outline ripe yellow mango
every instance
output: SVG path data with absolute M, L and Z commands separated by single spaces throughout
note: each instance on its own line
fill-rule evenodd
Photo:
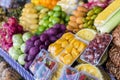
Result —
M 76 40 L 73 44 L 75 48 L 78 48 L 80 46 L 81 42 L 82 41 Z
M 64 61 L 63 59 L 64 64 L 68 65 L 72 63 L 73 62 L 73 58 L 72 55 L 68 54 L 64 56 Z
M 61 53 L 59 58 L 60 58 L 61 61 L 64 61 L 64 55 L 65 57 L 66 53 Z
M 55 56 L 58 56 L 63 50 L 62 46 L 60 49 L 56 49 L 54 53 Z
M 67 48 L 66 46 L 65 53 L 69 53 L 67 54 L 71 53 L 73 46 L 71 45 L 70 44 Z
M 86 48 L 86 44 L 85 43 L 81 43 L 78 49 L 79 52 L 81 52 Z
M 65 48 L 69 43 L 69 42 L 65 40 L 65 41 L 62 42 L 62 47 Z

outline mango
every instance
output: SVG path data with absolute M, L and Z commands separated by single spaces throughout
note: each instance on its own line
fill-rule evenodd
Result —
M 75 60 L 78 56 L 79 56 L 80 52 L 74 48 L 73 48 L 71 53 Z
M 68 40 L 69 39 L 75 36 L 71 33 L 70 32 L 66 33 L 61 37 Z
M 59 52 L 62 52 L 63 48 L 59 48 L 61 49 L 56 49 L 54 53 L 55 56 L 57 56 L 61 53 Z
M 74 46 L 76 49 L 79 48 L 79 47 L 81 43 L 81 41 L 77 40 L 76 40 L 73 45 L 74 45 Z
M 73 46 L 68 46 L 67 48 L 66 46 L 65 53 L 71 53 Z
M 63 62 L 67 65 L 71 64 L 73 61 L 73 57 L 69 54 L 68 54 L 64 56 L 64 58 Z
M 66 40 L 62 42 L 62 47 L 64 48 L 69 44 L 68 41 L 66 41 Z
M 60 58 L 61 61 L 64 61 L 64 55 L 65 57 L 66 53 L 61 53 L 59 58 Z
M 86 44 L 82 43 L 81 43 L 78 49 L 79 52 L 81 52 L 86 48 Z

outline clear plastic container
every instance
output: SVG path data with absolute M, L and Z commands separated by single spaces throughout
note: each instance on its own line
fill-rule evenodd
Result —
M 51 54 L 53 57 L 57 57 L 69 44 L 71 40 L 75 37 L 74 34 L 73 34 L 69 32 L 67 33 L 66 33 L 59 39 L 55 42 L 49 46 L 48 50 Z
M 58 65 L 56 61 L 48 57 L 46 57 L 43 62 L 46 66 L 47 67 L 53 72 L 55 71 Z
M 108 34 L 99 34 L 91 41 L 90 42 L 88 46 L 85 51 L 84 51 L 80 57 L 80 59 L 88 63 L 95 65 L 99 65 L 100 62 L 105 53 L 108 48 L 108 47 L 110 44 L 112 40 L 112 35 Z M 107 37 L 108 38 L 104 38 L 103 35 L 106 35 Z M 96 37 L 100 36 L 99 37 L 99 38 Z M 97 43 L 95 43 L 96 40 Z
M 71 67 L 67 67 L 65 66 L 63 70 L 62 74 L 59 80 L 77 80 L 79 75 L 79 72 L 75 69 Z
M 70 42 L 70 43 L 60 54 L 57 58 L 57 60 L 65 65 L 70 66 L 74 63 L 76 59 L 80 56 L 82 52 L 86 49 L 87 43 L 83 42 L 80 38 L 76 37 Z
M 79 76 L 77 80 L 100 80 L 90 74 L 85 72 L 86 71 L 80 71 L 79 74 Z
M 47 68 L 45 64 L 42 64 L 35 73 L 34 76 L 35 80 L 49 80 L 51 76 L 52 73 L 50 69 L 48 67 Z
M 42 49 L 38 55 L 36 57 L 31 65 L 29 69 L 30 69 L 30 71 L 34 74 L 36 70 L 40 67 L 41 63 L 42 62 L 43 62 L 45 58 L 49 56 L 49 54 L 46 50 Z
M 57 62 L 52 59 L 48 57 L 46 57 L 41 64 L 37 70 L 35 71 L 34 76 L 35 80 L 50 80 L 53 72 L 56 70 L 57 66 Z

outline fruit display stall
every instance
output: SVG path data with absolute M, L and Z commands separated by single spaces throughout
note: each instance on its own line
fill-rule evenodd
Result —
M 0 76 L 0 80 L 38 80 L 120 80 L 120 53 L 119 49 L 120 45 L 120 31 L 119 33 L 120 25 L 120 9 L 119 11 L 120 5 L 120 0 L 33 0 L 29 1 L 23 0 L 0 0 L 0 56 L 6 61 L 0 62 L 0 73 L 3 68 L 7 68 Z M 13 73 L 15 77 L 8 77 L 12 74 L 9 73 Z M 17 72 L 10 69 L 14 68 Z M 9 68 L 7 62 L 11 67 L 13 68 Z M 19 77 L 18 73 L 21 75 Z M 22 79 L 21 76 L 24 78 Z

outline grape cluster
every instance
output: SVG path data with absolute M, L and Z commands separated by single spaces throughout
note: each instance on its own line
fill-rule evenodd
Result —
M 47 30 L 42 34 L 38 36 L 36 35 L 31 38 L 30 39 L 26 41 L 26 45 L 25 52 L 27 55 L 25 59 L 26 62 L 25 67 L 27 69 L 28 69 L 30 65 L 33 61 L 34 59 L 41 49 L 47 49 L 50 44 L 54 42 L 61 37 L 64 33 L 66 29 L 65 25 L 61 24 L 57 24 L 55 25 L 51 28 Z
M 46 30 L 52 27 L 54 26 L 52 25 L 59 24 L 64 24 L 68 22 L 69 20 L 69 16 L 67 16 L 67 14 L 63 11 L 62 11 L 61 7 L 57 5 L 58 6 L 55 6 L 53 10 L 50 11 L 50 10 L 46 8 L 42 8 L 40 11 L 40 16 L 39 17 L 41 18 L 39 22 L 39 25 L 41 26 L 39 26 L 37 31 L 36 32 L 37 34 L 41 34 L 42 33 Z

